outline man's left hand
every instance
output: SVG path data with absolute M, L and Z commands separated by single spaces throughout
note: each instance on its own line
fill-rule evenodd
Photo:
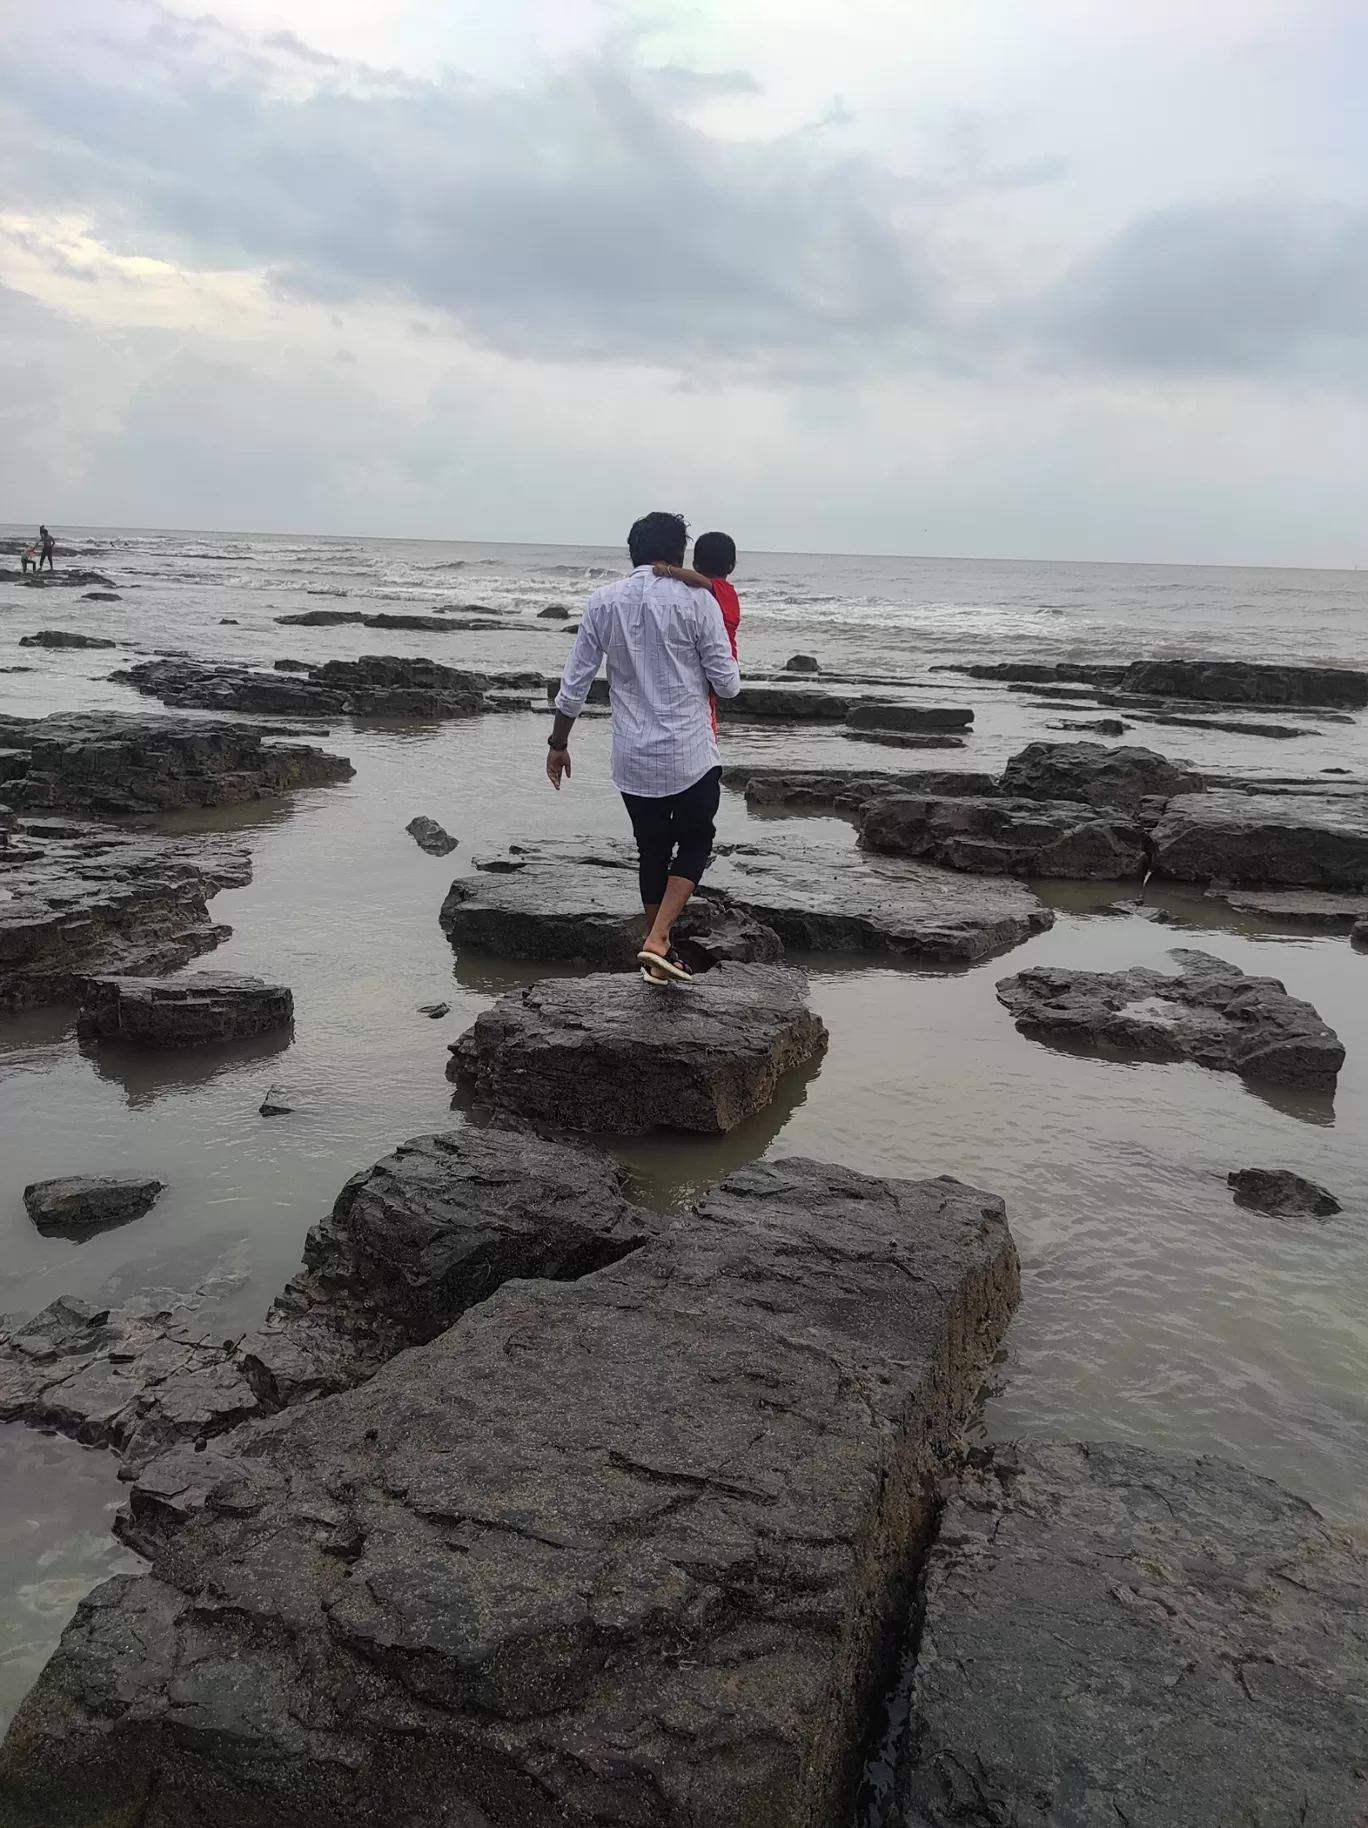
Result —
M 571 760 L 568 749 L 548 749 L 546 767 L 547 776 L 554 788 L 560 790 L 562 779 L 569 779 L 572 774 Z

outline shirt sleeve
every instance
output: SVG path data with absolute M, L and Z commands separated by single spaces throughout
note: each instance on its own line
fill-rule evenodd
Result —
M 592 598 L 582 617 L 579 630 L 566 663 L 559 692 L 555 700 L 555 709 L 574 719 L 580 715 L 605 653 L 601 637 L 599 605 Z
M 697 639 L 699 656 L 707 678 L 719 698 L 728 699 L 736 697 L 741 689 L 740 673 L 720 608 L 711 593 L 696 592 Z

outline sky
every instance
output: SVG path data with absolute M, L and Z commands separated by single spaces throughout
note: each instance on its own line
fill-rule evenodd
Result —
M 733 532 L 743 548 L 1328 566 L 1368 563 L 1368 6 L 1352 0 L 0 0 L 0 521 L 616 544 L 638 512 L 661 506 Z

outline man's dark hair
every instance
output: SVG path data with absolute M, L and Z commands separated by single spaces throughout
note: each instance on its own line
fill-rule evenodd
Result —
M 737 553 L 734 540 L 723 532 L 708 532 L 696 537 L 692 562 L 694 569 L 710 577 L 727 578 L 736 567 Z
M 628 537 L 629 553 L 634 567 L 656 563 L 682 565 L 688 536 L 687 524 L 682 516 L 656 510 L 637 520 L 631 528 Z

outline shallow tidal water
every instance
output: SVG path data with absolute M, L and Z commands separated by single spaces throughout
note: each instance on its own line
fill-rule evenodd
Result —
M 1024 1296 L 982 1418 L 988 1436 L 1119 1437 L 1183 1451 L 1221 1453 L 1281 1481 L 1350 1529 L 1368 1535 L 1368 965 L 1345 938 L 1281 931 L 1191 893 L 1150 890 L 1169 922 L 1107 907 L 1138 895 L 1131 885 L 1038 885 L 1059 916 L 1052 932 L 968 970 L 924 970 L 878 958 L 801 958 L 832 1041 L 821 1067 L 788 1080 L 773 1107 L 723 1140 L 654 1137 L 613 1144 L 649 1205 L 682 1207 L 729 1170 L 760 1155 L 809 1154 L 878 1175 L 953 1175 L 1004 1196 L 1024 1265 Z M 464 1122 L 444 1073 L 448 1046 L 497 993 L 546 969 L 453 954 L 436 920 L 447 885 L 483 852 L 547 836 L 624 834 L 626 821 L 607 780 L 607 720 L 587 717 L 575 741 L 575 778 L 558 798 L 543 778 L 545 717 L 528 713 L 436 725 L 334 728 L 323 744 L 352 757 L 355 779 L 281 802 L 170 820 L 169 829 L 235 831 L 254 854 L 254 882 L 210 904 L 235 936 L 203 963 L 280 979 L 296 993 L 293 1039 L 182 1057 L 82 1050 L 65 1009 L 0 1021 L 0 1311 L 31 1313 L 64 1292 L 104 1301 L 216 1279 L 205 1328 L 227 1337 L 256 1321 L 299 1262 L 304 1235 L 348 1178 L 407 1137 Z M 995 980 L 1031 964 L 1164 967 L 1174 946 L 1196 946 L 1283 981 L 1336 1027 L 1349 1052 L 1335 1098 L 1258 1090 L 1193 1065 L 1131 1063 L 1057 1052 L 1020 1036 L 994 996 Z M 0 710 L 32 714 L 84 704 L 153 712 L 159 707 L 100 677 L 121 656 L 21 654 L 17 636 L 37 626 L 86 626 L 119 639 L 207 652 L 230 640 L 257 659 L 425 651 L 456 664 L 557 667 L 567 641 L 553 628 L 447 638 L 269 627 L 270 612 L 308 606 L 303 593 L 181 584 L 174 601 L 150 582 L 107 609 L 11 589 L 0 604 L 0 662 L 34 662 L 34 675 L 0 675 Z M 138 1565 L 107 1533 L 121 1493 L 111 1457 L 10 1426 L 0 1430 L 0 1723 L 14 1711 L 83 1592 L 114 1569 Z M 832 766 L 995 766 L 1059 710 L 946 681 L 946 702 L 975 702 L 979 721 L 969 750 L 922 757 L 845 741 L 833 732 L 726 733 L 727 757 Z M 155 1172 L 169 1189 L 148 1216 L 79 1244 L 39 1236 L 22 1210 L 22 1186 L 50 1174 Z M 1357 722 L 1290 744 L 1139 727 L 1128 737 L 1208 766 L 1305 771 L 1364 762 Z M 1346 1209 L 1337 1220 L 1290 1224 L 1236 1208 L 1224 1181 L 1228 1169 L 1283 1165 L 1328 1184 Z M 719 836 L 853 846 L 853 829 L 841 820 L 757 818 L 727 792 Z M 826 653 L 817 605 L 798 618 L 758 618 L 743 656 L 773 664 L 798 646 Z M 437 817 L 461 842 L 449 859 L 425 856 L 403 830 L 416 813 Z M 263 1120 L 257 1109 L 272 1083 L 293 1095 L 293 1115 Z M 441 999 L 453 1007 L 434 1023 L 417 1006 Z M 1210 651 L 1251 651 L 1234 638 Z

